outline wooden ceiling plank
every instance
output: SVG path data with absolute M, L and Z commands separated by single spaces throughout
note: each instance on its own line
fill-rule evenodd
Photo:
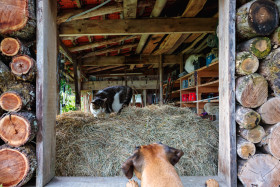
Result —
M 106 67 L 98 68 L 94 70 L 89 71 L 86 73 L 94 73 L 102 71 L 111 69 L 119 67 L 120 66 L 108 66 Z
M 89 58 L 84 58 L 81 64 L 83 66 L 97 66 L 116 65 L 128 65 L 147 64 L 158 64 L 159 62 L 160 56 L 158 55 L 139 55 L 135 56 L 107 56 L 109 57 L 103 56 L 96 56 Z M 179 64 L 182 57 L 179 55 L 164 55 L 163 58 L 163 63 L 166 64 Z
M 64 23 L 60 24 L 60 36 L 72 36 L 95 35 L 128 35 L 151 34 L 159 34 L 182 33 L 214 33 L 216 29 L 217 22 L 217 18 L 165 18 L 163 19 L 155 18 L 153 19 L 136 19 L 120 20 L 83 20 Z
M 163 34 L 159 35 L 154 35 L 150 36 L 149 40 L 142 53 L 143 54 L 151 54 L 155 48 L 156 48 L 158 44 L 162 39 L 165 35 Z
M 183 43 L 191 43 L 192 42 L 199 37 L 202 33 L 194 33 L 190 35 Z
M 203 8 L 207 0 L 190 0 L 188 3 L 186 8 L 183 14 L 182 13 L 182 17 L 195 17 Z M 155 51 L 155 54 L 166 54 L 177 42 L 181 37 L 183 35 L 179 33 L 177 34 L 171 34 L 167 37 L 164 40 L 160 45 L 157 51 Z M 176 44 L 179 46 L 181 45 L 183 41 L 182 40 L 180 44 Z
M 181 52 L 183 54 L 187 53 L 191 50 L 193 50 L 194 46 L 200 41 L 207 35 L 207 33 L 203 33 L 205 34 L 200 35 L 192 44 Z
M 110 5 L 106 5 L 88 13 L 71 19 L 71 21 L 84 19 L 92 17 L 105 15 L 123 11 L 123 7 L 122 4 L 116 3 L 117 4 Z M 57 23 L 60 24 L 64 22 L 66 22 L 66 20 L 72 16 L 79 14 L 88 10 L 83 8 L 81 9 L 73 9 L 65 10 L 57 16 Z
M 206 38 L 199 44 L 200 45 L 196 47 L 192 52 L 193 53 L 199 53 L 204 49 L 207 47 L 207 38 Z
M 124 19 L 127 19 L 136 18 L 137 12 L 137 0 L 123 0 L 123 9 Z
M 110 52 L 117 51 L 121 49 L 129 48 L 134 47 L 135 47 L 139 44 L 137 43 L 134 43 L 130 44 L 126 44 L 118 46 L 112 46 L 114 47 L 106 48 L 107 49 L 97 51 L 91 52 L 83 56 L 82 58 L 86 58 L 94 56 L 99 55 Z
M 161 13 L 166 4 L 167 0 L 156 0 L 154 7 L 151 13 L 150 17 L 158 17 Z M 145 45 L 149 37 L 149 35 L 148 34 L 144 34 L 140 39 L 139 43 L 136 50 L 136 54 L 140 54 L 143 49 L 143 48 Z
M 182 34 L 181 36 L 172 48 L 169 49 L 166 53 L 166 54 L 170 54 L 174 53 L 179 46 L 192 34 Z

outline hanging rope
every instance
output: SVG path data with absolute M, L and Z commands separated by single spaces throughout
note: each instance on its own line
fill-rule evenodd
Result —
M 84 15 L 101 7 L 105 5 L 111 1 L 112 0 L 108 0 L 104 2 L 99 5 L 97 5 L 97 6 L 90 9 L 81 13 L 74 15 L 68 18 L 65 22 L 69 22 L 70 21 L 74 18 Z

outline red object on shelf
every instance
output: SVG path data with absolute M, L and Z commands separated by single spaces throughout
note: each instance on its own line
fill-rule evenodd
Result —
M 189 94 L 182 94 L 182 101 L 188 101 L 189 99 Z
M 189 92 L 189 97 L 188 101 L 196 101 L 196 93 L 194 92 L 190 93 Z

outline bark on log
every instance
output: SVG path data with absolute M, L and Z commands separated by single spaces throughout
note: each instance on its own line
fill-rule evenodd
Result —
M 253 143 L 258 143 L 262 140 L 265 135 L 265 132 L 263 127 L 259 125 L 258 126 L 252 129 L 239 129 L 239 132 L 240 136 L 249 141 Z
M 238 106 L 236 110 L 236 118 L 235 118 L 237 123 L 239 124 L 240 128 L 251 129 L 256 127 L 259 123 L 261 119 L 260 114 L 259 114 L 253 110 L 249 108 L 245 108 L 241 106 Z
M 0 1 L 0 34 L 5 35 L 7 35 L 27 40 L 32 38 L 35 37 L 36 24 L 35 9 L 35 2 L 36 1 L 32 0 L 10 1 L 12 0 L 8 1 Z
M 237 153 L 239 157 L 243 159 L 247 159 L 255 154 L 256 150 L 256 148 L 254 144 L 239 136 L 237 138 Z
M 265 37 L 258 37 L 254 38 L 239 44 L 237 47 L 237 52 L 239 52 L 246 51 L 251 53 L 257 57 L 259 59 L 265 58 L 270 52 L 271 50 L 271 42 L 269 38 Z
M 279 160 L 280 160 L 280 145 L 279 147 L 280 138 L 279 133 L 280 135 L 280 122 L 272 126 L 268 126 L 268 125 L 264 127 L 266 134 L 266 135 L 258 145 L 262 147 L 262 151 L 270 154 Z
M 280 96 L 280 48 L 276 48 L 278 49 L 272 51 L 260 64 L 260 68 L 259 70 L 260 74 L 264 76 L 268 81 L 270 86 L 274 92 L 276 96 Z
M 240 38 L 251 38 L 257 36 L 263 36 L 270 35 L 275 29 L 278 25 L 279 21 L 279 14 L 277 5 L 272 1 L 266 0 L 254 0 L 245 4 L 239 8 L 238 9 L 236 15 L 237 28 L 237 32 Z
M 278 97 L 272 97 L 274 98 L 269 98 L 268 101 L 263 104 L 258 110 L 258 112 L 261 116 L 262 122 L 264 122 L 266 124 L 275 124 L 279 122 L 280 122 L 280 98 Z
M 36 169 L 37 165 L 35 150 L 31 145 L 26 145 L 22 147 L 16 148 L 9 147 L 8 145 L 3 145 L 1 146 L 0 147 L 0 184 L 3 184 L 3 186 L 21 186 L 27 183 L 32 177 Z
M 251 186 L 266 187 L 278 187 L 280 184 L 280 161 L 268 154 L 257 154 L 247 160 L 239 160 L 238 163 L 238 177 L 244 186 L 251 187 Z
M 10 64 L 11 71 L 15 76 L 15 77 L 17 80 L 28 81 L 32 82 L 35 79 L 36 75 L 36 63 L 34 59 L 26 55 L 21 55 L 23 56 L 17 56 L 13 58 L 11 63 Z
M 0 62 L 0 89 L 2 92 L 4 88 L 8 86 L 7 85 L 11 83 L 12 82 L 14 82 L 15 78 L 11 73 L 9 68 L 1 61 Z
M 23 145 L 26 143 L 32 141 L 35 136 L 37 132 L 37 124 L 35 114 L 31 112 L 21 112 L 17 113 L 14 113 L 8 114 L 0 119 L 0 136 L 3 141 L 7 144 L 14 147 L 18 147 Z
M 217 103 L 207 103 L 204 105 L 204 109 L 208 114 L 212 115 L 216 115 L 219 114 L 219 104 Z
M 2 40 L 0 45 L 0 49 L 3 55 L 8 56 L 13 56 L 23 54 L 30 55 L 30 53 L 29 48 L 24 45 L 20 40 L 14 38 L 8 37 Z
M 254 73 L 258 70 L 259 65 L 259 61 L 258 58 L 249 52 L 243 51 L 245 52 L 241 52 L 237 53 L 236 58 L 236 73 L 239 75 L 248 75 Z
M 270 38 L 271 39 L 271 43 L 273 47 L 273 48 L 277 48 L 280 44 L 280 27 L 278 27 L 273 33 Z
M 236 98 L 239 103 L 244 107 L 250 108 L 254 108 L 258 107 L 267 101 L 268 93 L 268 84 L 265 78 L 262 76 L 256 73 L 253 74 L 237 78 L 236 83 Z
M 12 84 L 2 90 L 4 91 L 0 97 L 0 105 L 3 110 L 7 111 L 11 111 L 15 112 L 21 110 L 21 109 L 32 110 L 32 108 L 35 102 L 35 89 L 33 85 L 29 83 L 26 83 L 22 82 L 17 84 Z

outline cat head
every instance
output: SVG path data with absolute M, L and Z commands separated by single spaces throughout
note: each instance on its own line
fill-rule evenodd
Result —
M 107 98 L 104 99 L 100 98 L 96 98 L 92 100 L 91 105 L 92 103 L 92 108 L 96 110 L 96 109 L 105 108 L 106 106 L 106 104 Z

